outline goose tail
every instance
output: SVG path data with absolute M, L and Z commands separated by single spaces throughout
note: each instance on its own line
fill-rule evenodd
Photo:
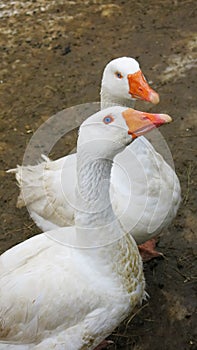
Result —
M 21 166 L 19 165 L 15 168 L 7 170 L 6 172 L 15 174 L 15 177 L 18 185 L 20 189 L 20 192 L 17 201 L 17 205 L 16 203 L 17 208 L 21 208 L 30 204 L 40 199 L 41 194 L 42 195 L 41 190 L 43 186 L 43 182 L 44 172 L 47 162 L 48 163 L 52 161 L 46 156 L 42 154 L 41 157 L 44 161 L 36 165 Z

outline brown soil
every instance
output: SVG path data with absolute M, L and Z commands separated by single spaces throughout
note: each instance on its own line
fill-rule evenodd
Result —
M 99 99 L 100 80 L 103 68 L 112 58 L 125 55 L 135 57 L 139 60 L 144 73 L 153 83 L 154 88 L 160 93 L 161 102 L 157 107 L 148 106 L 149 110 L 167 112 L 174 118 L 174 122 L 161 130 L 171 150 L 179 178 L 181 182 L 183 200 L 178 215 L 167 231 L 161 235 L 157 248 L 164 253 L 165 259 L 152 261 L 144 265 L 148 291 L 150 298 L 133 319 L 122 324 L 109 339 L 115 340 L 110 349 L 160 350 L 196 350 L 195 308 L 196 304 L 195 285 L 195 258 L 197 250 L 195 244 L 195 147 L 196 126 L 195 119 L 197 113 L 196 102 L 196 85 L 195 72 L 197 40 L 196 33 L 196 14 L 197 4 L 195 0 L 165 0 L 135 1 L 131 0 L 99 1 L 24 1 L 25 7 L 20 0 L 14 5 L 7 0 L 4 10 L 17 9 L 17 14 L 4 15 L 1 19 L 1 76 L 0 145 L 1 167 L 1 231 L 0 236 L 1 252 L 39 232 L 27 213 L 26 209 L 20 210 L 15 207 L 18 191 L 13 176 L 7 174 L 3 171 L 21 163 L 25 148 L 34 131 L 50 116 L 66 107 Z M 72 144 L 66 146 L 62 143 L 53 154 L 54 159 L 67 153 Z M 140 108 L 146 109 L 145 104 L 140 104 Z

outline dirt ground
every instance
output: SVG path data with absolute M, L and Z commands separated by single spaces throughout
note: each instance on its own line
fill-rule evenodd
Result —
M 110 338 L 115 342 L 109 349 L 158 350 L 193 350 L 197 348 L 196 340 L 197 336 L 195 309 L 196 305 L 195 282 L 196 249 L 195 220 L 196 207 L 195 196 L 195 151 L 196 123 L 195 119 L 197 114 L 196 95 L 197 34 L 196 29 L 197 2 L 193 0 L 155 0 L 93 1 L 51 1 L 47 0 L 15 1 L 6 0 L 0 4 L 1 28 L 0 34 L 1 52 L 1 66 L 0 87 L 1 95 L 0 124 L 1 198 L 0 215 L 1 233 L 0 231 L 1 252 L 39 232 L 25 209 L 21 210 L 15 208 L 18 190 L 12 174 L 6 174 L 4 170 L 14 167 L 22 162 L 24 150 L 34 131 L 50 116 L 67 107 L 85 102 L 98 101 L 102 70 L 108 61 L 119 56 L 130 56 L 138 59 L 147 78 L 153 82 L 153 87 L 160 93 L 161 103 L 157 106 L 149 106 L 141 103 L 138 107 L 170 114 L 175 122 L 161 130 L 171 150 L 182 189 L 182 203 L 176 218 L 167 231 L 162 234 L 159 240 L 158 249 L 164 253 L 165 259 L 152 261 L 144 265 L 147 287 L 150 298 L 137 313 L 134 318 L 123 323 Z M 54 159 L 67 153 L 74 145 L 76 138 L 72 137 L 66 147 L 63 142 L 51 155 Z

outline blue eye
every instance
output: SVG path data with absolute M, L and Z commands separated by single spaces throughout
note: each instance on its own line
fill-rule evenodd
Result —
M 114 121 L 114 118 L 111 116 L 107 116 L 103 118 L 103 122 L 106 124 L 108 124 Z

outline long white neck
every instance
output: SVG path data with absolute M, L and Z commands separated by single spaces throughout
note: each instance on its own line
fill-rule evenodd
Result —
M 129 108 L 134 108 L 135 104 L 135 99 L 126 99 L 118 98 L 114 96 L 113 96 L 107 91 L 102 87 L 101 88 L 100 96 L 101 110 L 106 108 L 119 105 L 120 106 L 124 106 Z
M 110 200 L 109 191 L 112 162 L 107 159 L 94 159 L 87 150 L 87 152 L 82 148 L 77 151 L 77 171 L 78 185 L 76 191 L 76 201 L 77 205 L 75 217 L 75 225 L 77 244 L 83 248 L 92 248 L 90 249 L 85 249 L 85 254 L 91 258 L 91 265 L 95 264 L 96 268 L 100 270 L 102 274 L 112 277 L 113 281 L 117 281 L 121 294 L 125 290 L 131 302 L 134 306 L 139 300 L 145 296 L 144 291 L 145 284 L 144 279 L 142 262 L 135 242 L 131 235 L 124 232 L 114 214 Z
M 83 237 L 83 243 L 91 244 L 91 242 L 95 242 L 98 245 L 104 245 L 116 240 L 124 235 L 119 223 L 114 214 L 111 203 L 109 192 L 112 161 L 108 159 L 94 158 L 81 147 L 77 153 L 77 179 L 76 200 L 77 206 L 75 216 L 75 223 L 79 237 Z

